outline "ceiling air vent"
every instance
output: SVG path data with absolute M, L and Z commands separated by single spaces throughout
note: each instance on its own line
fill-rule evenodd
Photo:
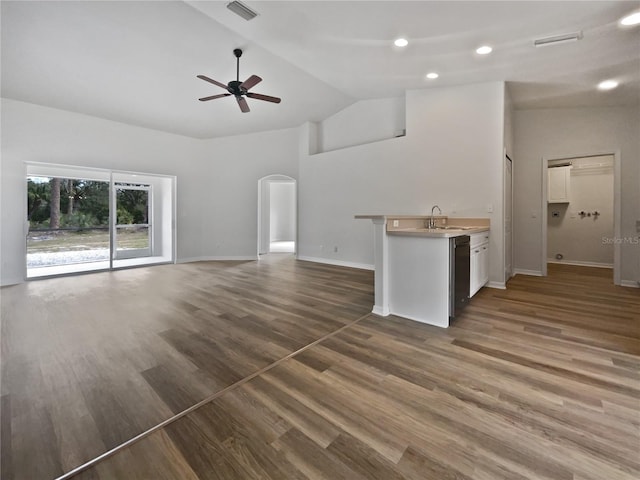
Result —
M 563 43 L 571 42 L 580 40 L 583 36 L 582 31 L 570 33 L 560 35 L 552 36 L 534 40 L 534 47 L 541 47 Z
M 227 8 L 241 17 L 247 21 L 255 18 L 258 14 L 242 3 L 238 1 L 233 1 L 227 4 Z

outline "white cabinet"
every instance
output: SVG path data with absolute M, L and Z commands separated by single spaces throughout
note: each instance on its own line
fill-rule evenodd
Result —
M 570 203 L 570 176 L 571 166 L 564 166 L 562 167 L 556 167 L 548 168 L 548 203 Z
M 444 237 L 432 238 L 419 236 L 397 235 L 392 234 L 387 236 L 388 246 L 388 265 L 389 309 L 391 314 L 417 321 L 445 328 L 449 326 L 450 274 L 450 239 Z
M 482 232 L 471 235 L 470 244 L 470 298 L 482 287 L 489 281 L 489 232 Z

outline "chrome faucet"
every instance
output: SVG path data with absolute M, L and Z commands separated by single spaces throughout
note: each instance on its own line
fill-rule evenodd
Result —
M 442 215 L 442 211 L 438 205 L 434 205 L 431 211 L 431 215 L 428 222 L 427 228 L 431 229 L 436 227 L 436 223 L 433 218 L 434 216 L 434 211 L 437 207 L 439 213 L 437 214 Z

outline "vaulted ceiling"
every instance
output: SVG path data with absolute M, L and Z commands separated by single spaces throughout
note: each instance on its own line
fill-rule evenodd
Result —
M 619 18 L 640 9 L 640 2 L 618 1 L 526 2 L 440 1 L 248 1 L 243 2 L 260 14 L 248 22 L 225 8 L 228 2 L 134 1 L 2 1 L 2 97 L 9 98 L 198 138 L 208 138 L 291 127 L 310 121 L 319 121 L 361 99 L 402 96 L 406 90 L 492 81 L 507 81 L 516 107 L 525 108 L 636 105 L 640 102 L 640 26 L 620 27 Z M 195 77 L 200 73 L 225 83 L 236 78 L 233 48 L 245 50 L 240 65 L 241 80 L 257 73 L 264 80 L 252 90 L 284 99 L 278 105 L 249 99 L 251 113 L 241 113 L 232 97 L 202 103 L 196 99 L 225 91 Z M 535 49 L 533 39 L 579 31 L 583 33 L 580 41 Z M 617 79 L 621 86 L 608 92 L 597 91 L 596 84 L 604 79 Z M 495 50 L 488 56 L 477 55 L 474 50 L 485 43 Z M 410 44 L 403 49 L 392 45 L 395 38 L 406 37 Z M 426 80 L 425 73 L 438 72 L 437 80 Z

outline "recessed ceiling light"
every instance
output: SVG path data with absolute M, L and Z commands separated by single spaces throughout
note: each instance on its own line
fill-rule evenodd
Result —
M 439 77 L 438 73 L 433 72 L 429 72 L 431 73 L 426 74 L 426 78 L 431 79 L 437 79 Z
M 488 54 L 492 52 L 492 47 L 488 46 L 484 45 L 486 46 L 482 46 L 477 49 L 476 48 L 476 53 L 481 55 L 485 55 Z
M 625 17 L 620 20 L 620 24 L 626 26 L 631 26 L 640 24 L 640 12 L 636 12 Z
M 618 82 L 614 80 L 605 80 L 607 81 L 603 81 L 598 84 L 598 89 L 601 90 L 610 90 L 615 88 L 618 86 Z
M 399 38 L 394 41 L 394 45 L 398 47 L 404 47 L 408 45 L 408 40 L 404 38 Z

